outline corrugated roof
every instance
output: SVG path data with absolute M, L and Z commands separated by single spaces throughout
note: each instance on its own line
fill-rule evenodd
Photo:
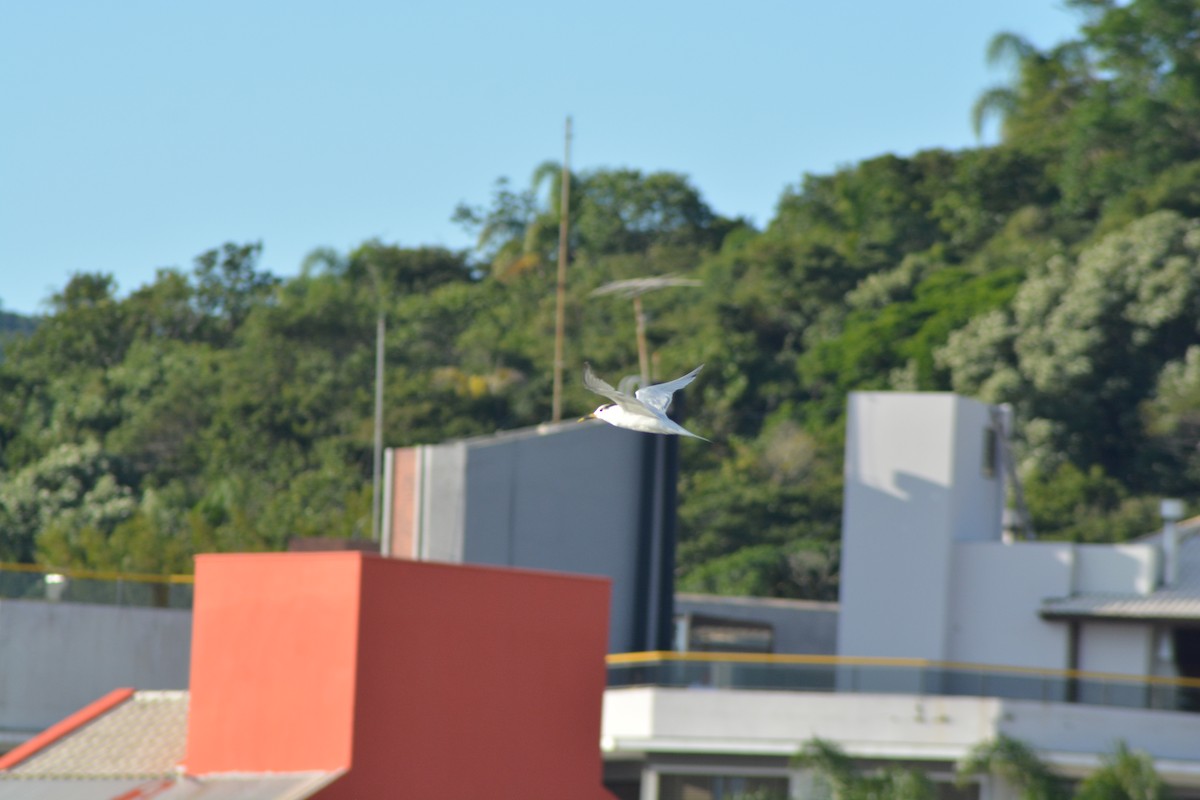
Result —
M 184 800 L 201 796 L 207 800 L 303 800 L 343 775 L 343 771 L 278 774 L 236 774 L 198 777 L 183 775 L 178 768 L 185 755 L 188 705 L 187 691 L 141 691 L 0 773 L 0 800 L 108 800 L 114 797 L 153 797 L 157 800 Z
M 1070 597 L 1049 599 L 1044 602 L 1040 612 L 1043 617 L 1086 617 L 1128 619 L 1200 620 L 1200 596 L 1190 593 L 1163 590 L 1146 595 L 1110 594 L 1083 594 Z
M 116 778 L 83 780 L 73 779 L 11 779 L 0 775 L 0 800 L 95 800 L 137 796 L 129 794 L 144 786 L 146 779 L 136 778 Z
M 343 770 L 304 773 L 207 776 L 203 778 L 181 778 L 169 789 L 154 796 L 156 800 L 182 800 L 195 797 L 202 797 L 206 800 L 305 800 L 343 775 Z
M 150 777 L 174 775 L 184 756 L 186 740 L 188 694 L 182 691 L 140 691 L 128 700 L 69 734 L 54 744 L 20 762 L 4 773 L 3 777 L 51 776 L 61 778 L 102 777 Z
M 205 777 L 200 779 L 182 776 L 174 779 L 100 778 L 82 779 L 58 778 L 35 778 L 0 780 L 0 800 L 111 800 L 115 798 L 152 797 L 156 800 L 189 800 L 196 797 L 205 800 L 305 800 L 341 776 L 342 771 L 327 773 L 298 773 L 282 775 L 238 775 Z
M 1101 619 L 1186 620 L 1200 620 L 1200 517 L 1195 517 L 1178 523 L 1180 541 L 1177 579 L 1172 586 L 1161 588 L 1145 595 L 1101 593 L 1079 594 L 1061 598 L 1051 598 L 1044 601 L 1039 614 L 1046 618 L 1062 618 L 1085 617 Z M 1162 539 L 1160 531 L 1140 538 L 1138 542 L 1157 543 Z

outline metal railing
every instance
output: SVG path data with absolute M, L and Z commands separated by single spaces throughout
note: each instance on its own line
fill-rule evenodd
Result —
M 97 571 L 0 562 L 0 598 L 41 600 L 59 602 L 188 609 L 192 608 L 194 575 L 161 575 Z
M 654 651 L 608 655 L 608 688 L 643 686 L 695 688 L 903 694 L 986 697 L 1118 707 L 1200 712 L 1200 679 L 1139 676 L 1069 670 L 1049 670 L 911 659 L 801 655 Z

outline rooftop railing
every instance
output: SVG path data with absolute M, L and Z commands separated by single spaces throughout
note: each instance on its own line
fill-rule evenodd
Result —
M 0 598 L 111 605 L 187 609 L 192 608 L 194 576 L 189 575 L 161 575 L 83 570 L 0 562 Z
M 910 659 L 768 654 L 649 651 L 608 655 L 608 688 L 646 686 L 709 689 L 733 689 L 934 695 L 988 697 L 1045 702 L 1061 702 L 1113 707 L 1200 712 L 1200 679 L 1128 675 L 1067 670 L 1048 670 Z
M 608 688 L 651 686 L 658 687 L 971 696 L 1200 713 L 1200 679 L 1129 675 L 1069 670 L 1050 670 L 912 659 L 778 654 L 656 651 L 607 655 Z M 166 608 L 191 609 L 195 577 L 188 575 L 160 575 L 96 571 L 0 562 L 0 598 Z

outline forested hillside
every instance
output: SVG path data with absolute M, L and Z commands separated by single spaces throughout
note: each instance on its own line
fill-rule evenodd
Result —
M 571 175 L 566 412 L 586 412 L 597 404 L 578 379 L 585 358 L 611 380 L 638 371 L 630 301 L 590 293 L 613 279 L 672 274 L 702 283 L 645 294 L 653 370 L 662 379 L 708 364 L 687 395 L 687 426 L 715 443 L 683 441 L 679 586 L 693 591 L 835 598 L 845 393 L 858 389 L 950 390 L 1015 407 L 1020 465 L 1038 536 L 1095 541 L 1125 539 L 1155 527 L 1157 497 L 1200 497 L 1200 8 L 1193 0 L 1074 0 L 1082 22 L 1078 39 L 1043 52 L 1012 34 L 998 34 L 988 56 L 1011 69 L 1011 80 L 981 93 L 976 121 L 999 120 L 1003 134 L 997 146 L 875 158 L 827 175 L 806 175 L 785 192 L 764 231 L 715 214 L 685 175 L 605 168 Z M 534 424 L 550 418 L 560 166 L 546 163 L 526 182 L 499 181 L 491 199 L 455 212 L 480 243 L 470 254 L 367 242 L 350 252 L 315 251 L 296 278 L 278 279 L 263 268 L 257 244 L 224 244 L 120 298 L 109 276 L 80 274 L 58 293 L 35 331 L 4 342 L 0 380 L 0 559 L 156 572 L 190 570 L 190 555 L 208 550 L 281 548 L 292 535 L 365 535 L 369 526 L 374 324 L 380 308 L 388 318 L 385 441 L 394 447 Z
M 17 314 L 0 310 L 0 336 L 11 333 L 27 333 L 32 331 L 37 326 L 33 319 Z

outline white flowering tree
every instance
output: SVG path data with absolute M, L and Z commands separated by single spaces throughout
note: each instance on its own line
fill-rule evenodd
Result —
M 1016 295 L 1010 308 L 981 315 L 953 334 L 935 356 L 939 365 L 948 371 L 953 389 L 992 401 L 1011 402 L 1017 407 L 1025 435 L 1024 466 L 1047 473 L 1065 459 L 1081 465 L 1098 464 L 1111 474 L 1127 473 L 1146 437 L 1138 406 L 1153 396 L 1161 374 L 1175 375 L 1197 337 L 1200 320 L 1200 221 L 1186 219 L 1174 212 L 1162 211 L 1144 217 L 1083 250 L 1077 258 L 1055 257 L 1033 270 Z M 1151 476 L 1121 474 L 1135 484 Z

